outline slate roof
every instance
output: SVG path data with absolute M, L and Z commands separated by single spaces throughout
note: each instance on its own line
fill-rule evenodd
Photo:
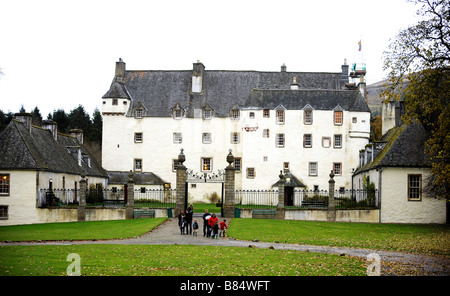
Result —
M 306 72 L 275 72 L 204 70 L 202 78 L 202 93 L 191 93 L 193 70 L 171 71 L 135 71 L 125 70 L 123 77 L 115 77 L 110 88 L 103 98 L 126 98 L 131 97 L 132 105 L 127 115 L 131 117 L 133 108 L 140 102 L 147 109 L 146 116 L 161 117 L 171 117 L 171 109 L 178 103 L 186 112 L 186 117 L 194 117 L 194 109 L 201 109 L 208 104 L 214 111 L 214 116 L 219 117 L 229 116 L 229 112 L 235 105 L 244 106 L 248 101 L 253 89 L 266 90 L 289 90 L 294 77 L 300 89 L 307 90 L 339 90 L 343 88 L 342 72 L 330 73 L 318 72 L 314 73 Z
M 392 128 L 382 138 L 379 142 L 386 142 L 385 146 L 378 154 L 373 161 L 367 163 L 363 166 L 357 169 L 354 174 L 356 174 L 381 167 L 431 167 L 431 161 L 425 154 L 425 142 L 427 138 L 427 134 L 424 128 L 420 125 L 416 123 L 412 123 L 408 125 L 404 123 L 401 126 Z
M 266 90 L 254 89 L 244 105 L 246 107 L 254 107 L 266 109 L 273 109 L 280 105 L 289 110 L 301 110 L 308 104 L 315 110 L 332 110 L 339 105 L 342 108 L 347 111 L 352 111 L 371 112 L 364 98 L 358 90 L 317 90 L 313 89 L 303 90 Z
M 108 177 L 104 170 L 89 153 L 84 146 L 79 143 L 76 138 L 64 134 L 58 133 L 56 142 L 50 131 L 36 126 L 31 126 L 31 134 L 21 122 L 13 119 L 7 127 L 0 134 L 0 169 L 7 170 L 38 170 L 80 175 L 83 173 L 88 176 Z M 82 157 L 81 167 L 78 164 L 78 147 L 81 148 L 82 156 L 90 156 L 90 167 L 86 157 Z M 73 154 L 69 153 L 73 150 Z
M 150 172 L 143 172 L 139 173 L 137 172 L 133 172 L 133 176 L 134 184 L 141 185 L 163 185 L 168 183 L 155 174 Z M 129 172 L 108 171 L 109 179 L 109 185 L 118 184 L 126 184 L 129 179 Z

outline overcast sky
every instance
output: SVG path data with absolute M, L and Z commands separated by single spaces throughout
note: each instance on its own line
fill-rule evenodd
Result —
M 384 78 L 382 67 L 382 53 L 398 32 L 417 21 L 415 12 L 418 8 L 404 0 L 278 0 L 268 1 L 230 0 L 226 1 L 204 0 L 121 1 L 109 0 L 70 1 L 26 0 L 0 0 L 0 68 L 4 74 L 0 80 L 0 111 L 18 112 L 22 104 L 28 113 L 37 106 L 44 118 L 55 109 L 61 108 L 68 112 L 81 104 L 90 115 L 96 107 L 101 108 L 101 97 L 107 92 L 114 75 L 115 63 L 121 57 L 129 70 L 190 70 L 194 62 L 200 60 L 208 70 L 239 70 L 280 71 L 281 64 L 286 63 L 287 71 L 340 72 L 344 58 L 350 64 L 364 60 L 367 66 L 367 84 L 378 82 Z M 358 43 L 362 40 L 362 51 L 358 52 Z

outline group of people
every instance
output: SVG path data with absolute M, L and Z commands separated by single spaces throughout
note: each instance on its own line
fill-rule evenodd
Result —
M 221 236 L 225 237 L 227 228 L 228 228 L 225 218 L 219 224 L 219 219 L 217 218 L 215 213 L 211 214 L 207 212 L 209 211 L 206 209 L 203 215 L 203 237 L 210 237 L 216 239 Z M 178 224 L 180 228 L 181 236 L 186 234 L 197 236 L 199 225 L 196 218 L 193 221 L 193 205 L 191 204 L 185 211 L 181 210 L 178 216 Z

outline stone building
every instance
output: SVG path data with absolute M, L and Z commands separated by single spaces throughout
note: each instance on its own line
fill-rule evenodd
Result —
M 107 171 L 124 172 L 152 172 L 175 187 L 177 156 L 182 147 L 186 156 L 185 166 L 195 174 L 214 173 L 227 167 L 226 156 L 231 148 L 235 157 L 236 179 L 236 189 L 267 190 L 277 181 L 280 170 L 289 171 L 308 189 L 327 189 L 330 170 L 334 170 L 337 188 L 351 188 L 351 173 L 358 165 L 358 151 L 368 143 L 370 132 L 370 112 L 365 99 L 359 90 L 364 88 L 364 82 L 356 88 L 348 88 L 348 65 L 342 65 L 340 72 L 325 73 L 289 72 L 284 64 L 278 72 L 209 70 L 200 62 L 194 63 L 191 70 L 169 71 L 149 70 L 143 71 L 127 70 L 125 62 L 120 59 L 116 64 L 115 74 L 109 89 L 102 98 L 103 129 L 102 164 Z M 196 199 L 201 199 L 209 193 L 221 190 L 216 184 L 190 184 L 189 193 Z

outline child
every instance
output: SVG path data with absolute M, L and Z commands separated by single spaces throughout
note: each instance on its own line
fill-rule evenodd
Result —
M 193 228 L 193 235 L 197 236 L 197 231 L 199 227 L 198 222 L 197 224 L 197 219 L 194 219 L 193 226 L 192 224 Z
M 219 226 L 218 221 L 216 221 L 213 227 L 213 232 L 212 236 L 213 240 L 214 238 L 216 239 L 218 238 L 218 234 Z
M 220 227 L 219 238 L 220 236 L 225 237 L 227 228 L 228 228 L 226 224 L 226 220 L 225 219 L 221 222 L 220 223 Z

